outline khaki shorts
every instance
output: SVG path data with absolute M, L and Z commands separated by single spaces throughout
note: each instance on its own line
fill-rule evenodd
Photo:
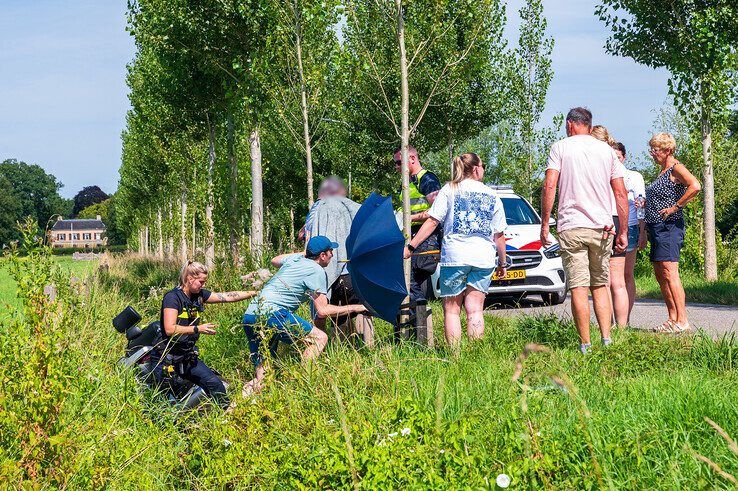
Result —
M 612 251 L 613 237 L 609 235 L 608 239 L 603 239 L 603 233 L 602 229 L 574 228 L 559 233 L 559 239 L 562 262 L 568 278 L 568 288 L 583 287 L 597 287 L 609 284 L 609 261 Z

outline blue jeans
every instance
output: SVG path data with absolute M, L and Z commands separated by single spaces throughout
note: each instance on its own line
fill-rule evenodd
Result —
M 309 334 L 313 327 L 311 323 L 304 319 L 285 309 L 281 309 L 271 313 L 268 317 L 245 313 L 243 319 L 244 330 L 248 340 L 251 362 L 258 367 L 263 361 L 259 351 L 262 339 L 261 333 L 257 332 L 259 326 L 264 326 L 274 331 L 269 341 L 269 350 L 271 357 L 275 357 L 279 341 L 292 345 L 297 340 L 302 339 Z

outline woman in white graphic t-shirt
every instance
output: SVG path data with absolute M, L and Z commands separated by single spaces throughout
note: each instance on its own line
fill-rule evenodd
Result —
M 443 224 L 443 239 L 441 251 L 440 289 L 444 304 L 444 323 L 446 341 L 455 347 L 461 339 L 461 326 L 460 313 L 463 305 L 467 315 L 467 333 L 470 339 L 480 339 L 484 332 L 483 309 L 484 301 L 496 266 L 498 275 L 504 276 L 506 259 L 504 231 L 506 227 L 504 210 L 500 199 L 495 196 L 490 188 L 481 182 L 484 176 L 485 165 L 475 153 L 466 153 L 454 159 L 453 180 L 441 189 L 428 213 L 429 217 L 405 249 L 405 258 L 410 257 L 417 245 L 423 242 L 436 228 L 439 224 Z

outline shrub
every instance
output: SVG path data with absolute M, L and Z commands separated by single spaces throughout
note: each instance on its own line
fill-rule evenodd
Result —
M 51 253 L 56 256 L 72 255 L 76 252 L 82 252 L 87 253 L 92 252 L 96 253 L 107 252 L 113 253 L 114 252 L 125 252 L 129 249 L 127 245 L 110 245 L 102 247 L 84 248 L 69 247 L 51 248 Z

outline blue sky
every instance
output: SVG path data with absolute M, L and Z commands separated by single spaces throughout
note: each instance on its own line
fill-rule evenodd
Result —
M 125 115 L 128 105 L 125 81 L 126 65 L 134 55 L 133 40 L 125 30 L 125 0 L 0 0 L 0 160 L 15 158 L 39 165 L 63 182 L 62 194 L 69 198 L 86 185 L 99 185 L 105 192 L 113 192 L 117 186 L 121 149 L 120 134 L 125 124 Z M 545 11 L 549 24 L 549 32 L 556 40 L 553 56 L 554 76 L 543 121 L 550 121 L 554 114 L 567 111 L 572 106 L 585 105 L 593 111 L 596 123 L 605 124 L 617 138 L 624 142 L 632 155 L 644 151 L 656 110 L 667 100 L 666 72 L 640 66 L 628 59 L 616 58 L 604 53 L 603 46 L 609 32 L 593 14 L 595 2 L 587 0 L 545 0 Z M 517 40 L 517 11 L 523 0 L 510 0 L 508 7 L 509 26 L 507 32 L 512 44 Z
M 544 0 L 544 13 L 548 22 L 548 34 L 554 38 L 555 44 L 552 56 L 554 75 L 548 94 L 547 106 L 542 119 L 542 124 L 549 124 L 555 114 L 567 112 L 573 106 L 587 106 L 593 113 L 594 123 L 606 126 L 614 137 L 625 144 L 629 154 L 634 157 L 648 149 L 646 144 L 652 133 L 652 124 L 656 116 L 655 111 L 668 102 L 668 72 L 663 69 L 655 70 L 635 63 L 632 59 L 612 56 L 605 52 L 604 47 L 610 31 L 593 13 L 597 2 L 593 0 Z M 517 30 L 519 23 L 518 10 L 525 2 L 521 0 L 508 0 L 508 26 L 506 34 L 512 46 L 517 43 Z
M 64 185 L 61 194 L 69 198 L 86 185 L 98 185 L 106 192 L 113 192 L 117 187 L 121 148 L 120 134 L 124 126 L 128 102 L 125 82 L 126 65 L 134 55 L 133 40 L 125 30 L 126 0 L 0 0 L 0 160 L 14 158 L 39 165 L 57 177 Z

